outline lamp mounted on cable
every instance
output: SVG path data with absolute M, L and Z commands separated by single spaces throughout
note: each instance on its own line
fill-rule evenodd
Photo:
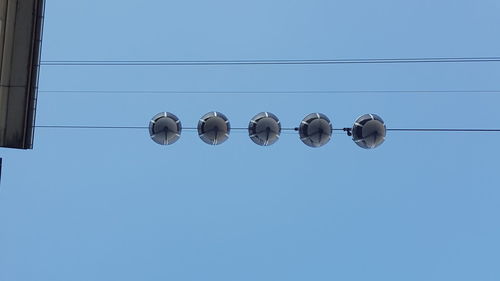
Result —
M 298 129 L 300 138 L 302 142 L 308 146 L 313 147 L 320 147 L 324 145 L 330 141 L 332 135 L 333 129 L 332 125 L 328 117 L 321 113 L 311 113 L 302 120 Z
M 201 140 L 208 144 L 213 145 L 218 145 L 223 143 L 229 138 L 229 134 L 231 129 L 230 123 L 227 117 L 223 114 L 219 112 L 210 112 L 201 117 L 198 123 L 198 133 Z
M 161 112 L 153 117 L 149 124 L 149 132 L 152 139 L 155 142 L 162 145 L 167 145 L 175 143 L 180 137 L 182 129 L 181 123 L 177 116 L 171 113 L 167 112 Z
M 248 128 L 249 138 L 256 144 L 262 146 L 269 146 L 278 141 L 282 130 L 297 131 L 300 139 L 306 145 L 313 148 L 323 147 L 331 140 L 334 130 L 345 131 L 359 147 L 366 149 L 372 149 L 378 147 L 384 142 L 387 130 L 384 122 L 381 117 L 375 114 L 365 114 L 356 119 L 352 128 L 334 129 L 330 120 L 325 114 L 319 113 L 312 113 L 306 116 L 301 122 L 298 127 L 292 128 L 282 128 L 281 123 L 277 116 L 269 112 L 261 112 L 256 115 L 249 121 Z M 202 141 L 210 145 L 219 145 L 228 140 L 231 129 L 229 119 L 221 112 L 213 111 L 205 114 L 199 120 L 197 128 L 185 128 L 189 130 L 197 130 L 199 136 Z M 174 143 L 180 138 L 182 129 L 181 123 L 177 116 L 168 112 L 160 112 L 153 117 L 149 124 L 149 130 L 152 140 L 157 143 L 163 145 L 169 145 Z M 233 128 L 233 130 L 246 130 L 243 128 Z
M 248 127 L 249 136 L 252 141 L 258 145 L 264 146 L 268 146 L 273 144 L 279 139 L 281 131 L 281 125 L 279 119 L 273 114 L 269 112 L 261 112 L 253 117 L 250 121 Z
M 353 135 L 352 136 L 354 142 L 359 146 L 366 149 L 372 149 L 377 147 L 382 144 L 385 140 L 386 132 L 387 130 L 384 122 L 381 117 L 375 114 L 366 114 L 357 118 L 353 126 L 352 131 L 348 132 Z

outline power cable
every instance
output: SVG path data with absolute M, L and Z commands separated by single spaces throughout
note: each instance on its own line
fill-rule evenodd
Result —
M 473 129 L 469 128 L 463 129 L 443 128 L 412 128 L 408 129 L 404 128 L 388 128 L 387 131 L 406 132 L 500 132 L 500 129 Z
M 50 60 L 42 61 L 39 65 L 46 66 L 216 66 L 239 65 L 313 65 L 336 64 L 393 64 L 416 63 L 475 63 L 500 62 L 500 57 L 438 57 L 416 58 L 363 58 L 341 59 L 276 59 L 254 60 Z
M 107 126 L 85 125 L 36 125 L 35 128 L 59 129 L 147 129 L 150 127 L 144 126 Z M 248 130 L 248 128 L 238 127 L 232 127 L 231 130 Z M 184 127 L 181 129 L 186 130 L 197 130 L 197 128 L 195 127 Z M 280 130 L 285 131 L 294 131 L 297 129 L 295 128 L 283 128 Z M 343 130 L 341 129 L 333 129 L 336 130 Z
M 500 132 L 500 129 L 492 128 L 494 129 L 478 128 L 388 128 L 387 131 L 404 132 Z M 85 125 L 36 125 L 35 128 L 60 129 L 147 129 L 150 127 L 142 126 L 107 126 Z M 293 127 L 295 128 L 282 128 L 282 131 L 295 131 L 299 128 Z M 231 130 L 247 130 L 249 128 L 237 127 L 235 128 L 231 128 Z M 341 129 L 332 129 L 335 131 L 347 131 L 351 128 L 343 128 Z M 197 128 L 193 127 L 186 127 L 182 130 L 197 130 Z
M 445 94 L 449 93 L 462 94 L 496 94 L 500 93 L 500 90 L 348 90 L 344 91 L 340 90 L 301 90 L 279 91 L 226 91 L 185 91 L 163 90 L 104 90 L 39 90 L 40 93 L 62 94 L 66 93 L 71 94 L 218 94 L 222 95 L 239 94 L 260 94 L 264 95 L 271 94 L 281 94 L 285 95 L 290 94 Z
M 86 125 L 36 125 L 33 127 L 37 128 L 41 128 L 60 129 L 148 129 L 148 127 L 140 126 L 106 126 Z

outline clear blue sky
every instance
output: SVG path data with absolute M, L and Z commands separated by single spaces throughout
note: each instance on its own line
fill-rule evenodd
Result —
M 172 146 L 159 146 L 150 140 L 147 130 L 62 130 L 37 128 L 33 151 L 0 150 L 4 163 L 0 193 L 0 281 L 115 280 L 212 280 L 216 281 L 263 280 L 440 280 L 500 280 L 500 234 L 499 133 L 389 133 L 386 142 L 376 150 L 361 150 L 346 135 L 336 135 L 325 147 L 314 149 L 303 145 L 296 134 L 285 134 L 271 147 L 260 147 L 251 142 L 246 133 L 234 131 L 226 144 L 208 147 L 194 132 L 184 131 L 180 140 Z M 200 1 L 47 0 L 42 60 L 198 60 L 371 58 L 500 56 L 500 0 L 347 1 L 321 0 Z M 185 127 L 195 127 L 199 117 L 213 109 L 226 114 L 234 127 L 245 127 L 251 117 L 262 110 L 275 113 L 286 127 L 295 127 L 306 114 L 319 111 L 329 116 L 336 128 L 348 127 L 362 113 L 378 113 L 390 128 L 439 127 L 500 128 L 500 94 L 295 94 L 291 95 L 205 94 L 87 94 L 39 92 L 37 125 L 93 125 L 146 126 L 152 116 L 164 110 L 178 115 Z M 336 65 L 296 66 L 41 67 L 40 90 L 305 91 L 322 90 L 500 90 L 500 63 L 493 63 L 458 64 Z

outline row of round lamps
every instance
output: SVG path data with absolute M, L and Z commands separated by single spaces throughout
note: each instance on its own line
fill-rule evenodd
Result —
M 386 134 L 386 127 L 382 118 L 375 114 L 364 114 L 356 119 L 352 128 L 343 128 L 358 146 L 367 149 L 375 148 L 384 142 Z M 332 124 L 329 118 L 325 115 L 321 113 L 311 113 L 304 118 L 298 127 L 293 129 L 298 130 L 301 141 L 308 146 L 313 147 L 320 147 L 328 143 L 331 138 L 333 130 Z M 282 128 L 280 121 L 277 116 L 269 112 L 261 112 L 253 117 L 248 124 L 248 131 L 250 139 L 255 143 L 262 146 L 268 146 L 273 144 L 279 139 Z M 200 118 L 197 128 L 200 139 L 206 143 L 212 145 L 219 145 L 226 141 L 229 137 L 231 128 L 229 120 L 224 114 L 215 111 L 207 113 Z M 163 145 L 169 145 L 174 143 L 180 138 L 182 130 L 181 122 L 177 116 L 168 112 L 161 112 L 154 116 L 149 123 L 149 130 L 152 140 L 157 143 Z

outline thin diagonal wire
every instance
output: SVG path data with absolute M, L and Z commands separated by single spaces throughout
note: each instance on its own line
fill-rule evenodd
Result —
M 341 59 L 277 59 L 255 60 L 48 60 L 40 62 L 42 66 L 216 66 L 239 65 L 310 65 L 333 64 L 395 64 L 418 63 L 457 63 L 500 62 L 500 57 L 495 56 L 493 57 L 438 57 L 416 58 L 363 58 Z

